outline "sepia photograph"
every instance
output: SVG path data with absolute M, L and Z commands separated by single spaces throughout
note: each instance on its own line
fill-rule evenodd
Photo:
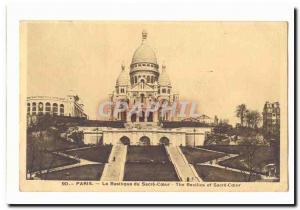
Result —
M 279 21 L 98 21 L 20 21 L 20 82 L 21 87 L 20 104 L 20 191 L 121 191 L 196 191 L 288 191 L 288 175 L 287 86 L 288 60 L 287 45 L 288 22 Z

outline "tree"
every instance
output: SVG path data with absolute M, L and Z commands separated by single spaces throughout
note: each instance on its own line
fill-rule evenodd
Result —
M 214 124 L 217 125 L 218 125 L 219 121 L 218 117 L 215 115 L 214 120 Z
M 41 176 L 40 178 L 45 179 L 53 165 L 57 159 L 56 155 L 48 155 L 51 153 L 50 150 L 57 151 L 57 145 L 58 133 L 56 128 L 51 127 L 46 130 L 37 130 L 33 133 L 27 135 L 27 172 L 29 176 L 29 180 L 33 178 L 32 176 L 35 172 Z
M 236 116 L 240 118 L 240 122 L 242 127 L 244 126 L 244 123 L 245 115 L 247 111 L 246 105 L 245 104 L 241 104 L 237 106 L 236 109 Z
M 246 112 L 245 118 L 246 120 L 247 126 L 253 128 L 257 128 L 259 123 L 261 122 L 262 118 L 259 112 L 255 110 L 256 111 L 250 111 Z
M 252 111 L 253 118 L 252 116 L 253 120 L 253 127 L 256 128 L 257 128 L 259 124 L 262 120 L 262 116 L 261 116 L 260 112 L 259 112 L 255 110 L 256 111 Z
M 76 102 L 80 100 L 78 99 L 80 99 L 78 95 L 74 95 L 76 96 L 74 98 Z
M 219 124 L 214 127 L 213 129 L 214 133 L 221 134 L 228 134 L 228 135 L 232 134 L 233 127 L 228 122 L 228 120 L 220 120 Z
M 83 131 L 82 131 L 74 130 L 76 131 L 72 131 L 72 132 L 69 136 L 68 134 L 68 138 L 74 140 L 72 141 L 78 145 L 84 145 L 84 141 L 83 140 L 84 136 Z
M 258 146 L 260 143 L 258 139 L 256 138 L 244 138 L 242 142 L 239 143 L 239 145 L 243 145 L 244 149 L 243 150 L 243 159 L 241 162 L 243 165 L 245 169 L 241 169 L 242 174 L 244 174 L 245 180 L 247 182 L 249 182 L 258 175 L 257 174 L 255 171 L 259 171 L 260 169 L 259 165 L 256 164 L 255 159 L 255 155 L 259 147 Z

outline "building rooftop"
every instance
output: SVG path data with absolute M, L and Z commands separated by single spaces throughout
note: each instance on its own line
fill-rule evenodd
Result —
M 165 128 L 172 128 L 189 127 L 211 127 L 213 126 L 206 123 L 199 122 L 185 121 L 165 121 L 163 122 L 162 123 L 162 127 Z

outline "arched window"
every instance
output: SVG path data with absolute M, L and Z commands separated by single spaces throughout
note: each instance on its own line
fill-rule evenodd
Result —
M 153 122 L 153 112 L 149 112 L 147 118 L 147 122 Z
M 134 83 L 137 83 L 137 76 L 135 76 L 134 79 Z
M 36 103 L 34 101 L 32 104 L 32 115 L 36 115 Z
M 144 136 L 140 138 L 139 143 L 141 145 L 150 145 L 150 138 L 146 136 Z
M 140 95 L 141 101 L 141 103 L 144 103 L 145 95 L 143 94 Z
M 120 138 L 120 143 L 124 144 L 125 145 L 130 145 L 130 139 L 126 136 L 122 136 L 124 137 Z
M 64 116 L 64 105 L 62 104 L 60 104 L 60 115 L 63 116 Z
M 154 78 L 155 77 L 151 76 L 151 83 L 154 83 Z
M 27 115 L 30 115 L 30 103 L 27 103 Z
M 164 87 L 162 90 L 162 93 L 166 93 L 166 89 Z
M 147 79 L 147 83 L 150 83 L 150 76 L 148 74 Z
M 122 120 L 120 121 L 126 121 L 127 117 L 127 115 L 126 111 L 122 111 L 124 112 L 118 113 L 120 114 L 120 118 L 118 118 Z M 121 109 L 125 110 L 127 105 L 121 103 L 120 105 L 120 109 Z M 126 101 L 121 101 L 124 102 Z
M 41 115 L 43 114 L 43 103 L 41 102 L 39 102 L 38 107 L 38 114 Z
M 168 89 L 168 94 L 170 94 L 170 89 Z
M 58 106 L 55 102 L 53 105 L 53 115 L 57 115 L 58 113 Z
M 135 113 L 131 115 L 131 122 L 136 122 L 137 115 Z
M 169 145 L 170 143 L 169 139 L 166 137 L 162 137 L 159 142 L 161 143 L 159 144 L 165 145 Z
M 45 112 L 46 114 L 50 114 L 51 110 L 51 105 L 48 101 L 45 106 Z
M 141 89 L 144 89 L 144 83 L 145 83 L 144 79 L 139 80 L 141 81 Z

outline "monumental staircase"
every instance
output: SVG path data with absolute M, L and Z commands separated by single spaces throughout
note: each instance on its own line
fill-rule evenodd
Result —
M 181 181 L 188 182 L 200 182 L 202 181 L 200 177 L 199 177 L 192 164 L 189 164 L 187 160 L 181 150 L 178 146 L 166 146 L 166 150 L 169 155 L 170 158 Z
M 100 180 L 103 181 L 121 181 L 123 180 L 125 164 L 126 160 L 127 150 L 127 145 L 119 144 L 117 144 L 113 146 L 108 162 L 109 163 L 106 163 L 104 168 L 103 173 Z

